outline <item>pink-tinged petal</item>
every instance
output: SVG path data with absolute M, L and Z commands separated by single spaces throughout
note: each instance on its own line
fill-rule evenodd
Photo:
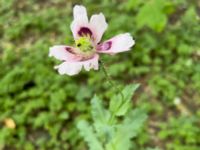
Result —
M 74 50 L 75 52 L 75 48 L 69 46 L 61 45 L 55 45 L 57 46 L 50 47 L 49 52 L 49 57 L 53 57 L 52 56 L 59 60 L 72 61 L 76 61 L 81 60 L 81 57 L 76 55 L 75 56 Z
M 63 75 L 64 74 L 70 75 L 70 76 L 78 74 L 82 69 L 83 68 L 87 71 L 92 70 L 90 69 L 98 70 L 98 63 L 99 57 L 96 53 L 96 55 L 90 59 L 83 61 L 78 61 L 76 62 L 72 61 L 68 61 L 64 62 L 61 64 L 57 66 L 55 66 L 55 69 L 58 69 L 59 74 Z
M 79 30 L 83 27 L 87 27 L 89 23 L 88 24 L 88 20 L 87 11 L 85 7 L 80 5 L 76 5 L 75 7 L 74 5 L 73 12 L 74 19 L 71 24 L 71 28 L 74 38 L 77 39 L 79 35 L 78 34 Z
M 114 37 L 98 45 L 97 46 L 96 48 L 99 53 L 106 53 L 113 54 L 122 52 L 130 50 L 131 48 L 135 43 L 135 42 L 132 37 L 129 33 L 123 33 L 125 34 L 121 34 Z
M 95 54 L 92 58 L 84 61 L 82 63 L 85 70 L 88 71 L 91 69 L 98 70 L 99 68 L 98 62 L 99 60 L 99 55 L 97 54 Z
M 97 45 L 98 41 L 99 43 L 101 39 L 103 35 L 103 34 L 107 28 L 108 27 L 108 23 L 107 25 L 106 20 L 103 14 L 101 12 L 100 14 L 96 14 L 91 17 L 90 21 L 90 25 L 92 29 L 94 32 L 94 41 Z

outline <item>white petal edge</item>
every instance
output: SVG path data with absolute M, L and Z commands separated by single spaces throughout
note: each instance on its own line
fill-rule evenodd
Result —
M 123 33 L 125 34 L 120 34 L 106 41 L 105 43 L 111 41 L 112 43 L 111 47 L 109 48 L 111 49 L 105 50 L 100 50 L 97 52 L 102 53 L 106 53 L 113 54 L 122 52 L 127 51 L 129 51 L 131 48 L 135 43 L 135 42 L 132 37 L 130 33 Z
M 76 39 L 78 38 L 78 34 L 77 33 L 80 28 L 80 27 L 87 26 L 88 26 L 89 22 L 88 24 L 88 20 L 87 11 L 85 7 L 81 5 L 75 5 L 73 9 L 73 13 L 74 19 L 72 22 L 70 27 L 74 37 Z
M 101 39 L 108 26 L 108 24 L 106 22 L 105 15 L 104 17 L 103 13 L 99 13 L 99 14 L 92 15 L 92 17 L 90 19 L 90 25 L 95 35 L 94 36 L 94 40 L 97 45 L 98 41 L 99 43 Z
M 96 54 L 94 57 L 85 61 L 69 62 L 68 61 L 64 62 L 63 63 L 59 65 L 54 67 L 54 68 L 58 70 L 59 74 L 63 75 L 66 74 L 70 76 L 72 76 L 78 74 L 82 69 L 83 67 L 86 71 L 90 71 L 91 69 L 98 70 L 99 66 L 98 63 L 99 57 L 100 56 Z
M 87 11 L 85 7 L 81 5 L 75 5 L 73 9 L 73 14 L 74 20 L 81 20 L 83 22 L 88 23 L 88 20 Z

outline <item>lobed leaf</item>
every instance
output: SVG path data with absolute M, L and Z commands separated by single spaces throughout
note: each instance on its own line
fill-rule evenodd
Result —
M 103 148 L 101 144 L 97 138 L 96 134 L 94 132 L 92 127 L 88 125 L 88 123 L 87 122 L 82 120 L 83 121 L 80 121 L 77 125 L 77 126 L 80 131 L 81 136 L 83 137 L 86 142 L 87 142 L 90 149 L 91 150 L 103 150 Z
M 139 87 L 139 84 L 132 84 L 127 86 L 122 90 L 123 98 L 121 94 L 114 95 L 111 99 L 110 103 L 110 107 L 109 110 L 114 113 L 115 113 L 116 116 L 124 116 L 127 112 L 130 106 L 131 106 L 130 102 L 135 90 Z
M 106 145 L 106 149 L 109 150 L 129 150 L 131 147 L 131 139 L 137 135 L 141 129 L 141 128 L 143 125 L 143 124 L 147 118 L 147 116 L 143 110 L 141 109 L 136 109 L 132 111 L 126 116 L 126 117 L 123 123 L 117 127 L 117 131 L 112 141 Z

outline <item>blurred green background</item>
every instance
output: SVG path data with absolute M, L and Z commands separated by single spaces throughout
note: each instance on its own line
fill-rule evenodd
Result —
M 107 39 L 119 33 L 130 32 L 136 41 L 136 44 L 131 51 L 114 56 L 102 55 L 110 73 L 119 84 L 140 83 L 141 85 L 133 99 L 133 107 L 143 107 L 148 113 L 149 118 L 144 128 L 137 138 L 133 139 L 137 144 L 138 150 L 143 150 L 147 147 L 155 147 L 165 150 L 200 150 L 200 144 L 200 42 L 200 1 L 195 0 L 94 0 L 9 0 L 0 0 L 0 7 L 0 126 L 0 150 L 86 150 L 87 147 L 80 136 L 76 127 L 76 122 L 82 119 L 90 119 L 90 99 L 96 93 L 107 101 L 113 92 L 112 88 L 105 80 L 104 74 L 100 71 L 81 72 L 79 75 L 71 77 L 59 75 L 52 67 L 60 62 L 48 57 L 48 53 L 49 47 L 58 44 L 73 44 L 73 38 L 70 29 L 70 24 L 72 20 L 72 9 L 75 4 L 81 4 L 87 7 L 89 16 L 95 13 L 103 12 L 110 26 L 102 39 Z

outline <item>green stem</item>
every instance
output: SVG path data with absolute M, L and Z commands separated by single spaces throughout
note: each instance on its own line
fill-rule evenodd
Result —
M 106 77 L 106 78 L 112 87 L 115 88 L 115 91 L 120 93 L 122 100 L 123 101 L 124 100 L 124 96 L 120 88 L 118 88 L 118 86 L 113 82 L 111 77 L 107 71 L 107 70 L 103 62 L 101 61 L 100 60 L 100 65 Z M 111 112 L 111 116 L 109 120 L 109 124 L 113 125 L 112 124 L 114 123 L 115 117 L 115 111 L 113 112 Z
M 123 102 L 124 98 L 124 96 L 121 90 L 113 81 L 111 77 L 107 71 L 106 67 L 103 61 L 100 60 L 99 63 L 100 61 L 100 66 L 107 80 L 114 89 L 115 87 L 115 91 L 118 93 L 119 92 L 121 96 Z M 115 123 L 116 111 L 112 112 L 111 111 L 111 115 L 109 119 L 108 124 L 113 125 Z M 112 149 L 112 150 L 116 150 L 115 144 L 113 143 L 111 143 Z
M 113 82 L 111 77 L 107 71 L 107 70 L 103 61 L 100 60 L 99 63 L 100 61 L 100 65 L 106 77 L 106 78 L 110 84 L 111 86 L 115 88 L 116 92 L 119 92 L 122 98 L 123 101 L 124 97 L 124 96 L 120 88 L 118 88 L 118 86 Z

